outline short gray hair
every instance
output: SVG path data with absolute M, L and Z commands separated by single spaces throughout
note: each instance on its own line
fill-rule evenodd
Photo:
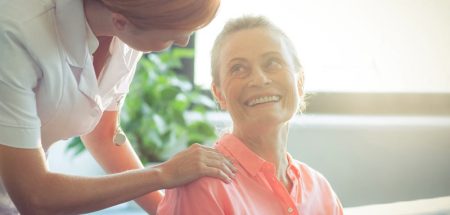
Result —
M 213 81 L 215 85 L 219 86 L 219 65 L 220 51 L 224 42 L 228 36 L 234 33 L 244 30 L 257 28 L 261 28 L 266 29 L 275 33 L 279 34 L 283 40 L 286 44 L 291 55 L 292 59 L 294 63 L 294 67 L 295 71 L 300 73 L 302 81 L 303 83 L 303 69 L 294 46 L 292 42 L 281 29 L 276 26 L 263 16 L 244 16 L 239 18 L 233 19 L 227 22 L 222 30 L 215 40 L 211 53 L 211 73 Z

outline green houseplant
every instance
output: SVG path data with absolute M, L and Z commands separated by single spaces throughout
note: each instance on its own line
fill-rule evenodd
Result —
M 143 163 L 164 161 L 179 151 L 194 143 L 208 143 L 216 139 L 215 128 L 205 120 L 205 112 L 209 109 L 215 108 L 215 104 L 209 97 L 205 95 L 184 76 L 175 72 L 183 67 L 182 59 L 193 58 L 193 49 L 187 48 L 173 48 L 165 52 L 148 54 L 142 57 L 137 67 L 135 76 L 121 112 L 121 126 Z M 83 151 L 84 147 L 79 138 L 74 138 L 66 149 L 77 154 Z

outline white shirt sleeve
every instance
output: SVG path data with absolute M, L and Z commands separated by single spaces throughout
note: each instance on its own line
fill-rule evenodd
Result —
M 23 38 L 21 36 L 19 28 L 13 24 L 2 22 L 0 26 L 0 144 L 18 148 L 37 148 L 41 146 L 40 126 L 41 126 L 37 111 L 36 102 L 36 96 L 34 91 L 39 85 L 40 70 L 26 49 Z

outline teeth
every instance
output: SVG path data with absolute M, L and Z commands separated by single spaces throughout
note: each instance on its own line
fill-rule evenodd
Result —
M 248 104 L 249 106 L 253 106 L 258 104 L 270 102 L 275 102 L 280 100 L 280 97 L 278 96 L 263 96 L 265 97 L 261 97 L 251 100 Z

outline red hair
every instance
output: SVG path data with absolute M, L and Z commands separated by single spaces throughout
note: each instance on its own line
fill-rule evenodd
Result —
M 147 29 L 151 28 L 171 30 L 196 30 L 201 28 L 208 24 L 214 17 L 220 4 L 220 0 L 100 0 L 109 10 L 123 15 L 133 24 L 142 29 Z

